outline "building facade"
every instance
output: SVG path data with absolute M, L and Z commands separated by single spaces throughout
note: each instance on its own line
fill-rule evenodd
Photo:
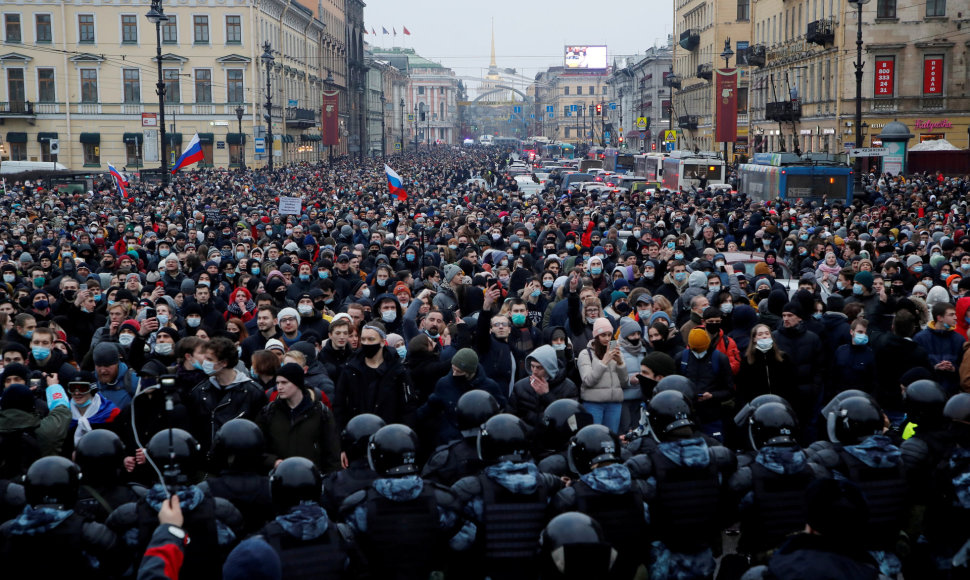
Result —
M 611 134 L 611 144 L 640 152 L 663 151 L 663 130 L 669 128 L 671 108 L 670 87 L 664 82 L 671 73 L 672 59 L 672 46 L 650 48 L 643 54 L 617 59 L 614 63 L 614 68 L 607 82 L 610 88 L 611 102 L 607 112 L 607 122 L 615 129 Z M 637 127 L 638 118 L 646 119 L 644 127 Z
M 261 60 L 263 42 L 270 42 L 275 60 L 270 71 L 277 163 L 319 158 L 325 149 L 319 145 L 320 94 L 330 72 L 336 87 L 345 73 L 339 60 L 331 58 L 343 49 L 328 39 L 327 25 L 314 11 L 292 0 L 193 0 L 189 3 L 163 3 L 166 20 L 160 24 L 167 144 L 160 144 L 155 26 L 146 18 L 151 2 L 106 0 L 35 1 L 28 3 L 0 2 L 0 17 L 4 22 L 4 44 L 0 51 L 0 136 L 4 141 L 2 159 L 57 161 L 73 169 L 106 169 L 108 163 L 130 169 L 157 166 L 163 153 L 172 161 L 196 132 L 200 135 L 206 166 L 261 165 L 254 157 L 252 135 L 265 129 L 266 72 Z M 336 21 L 337 5 L 327 4 L 326 19 Z
M 602 113 L 609 110 L 611 94 L 609 80 L 613 69 L 567 69 L 557 65 L 537 74 L 535 82 L 528 92 L 535 97 L 535 108 L 537 119 L 542 119 L 535 134 L 547 137 L 552 141 L 559 141 L 573 144 L 602 145 L 606 143 L 604 136 L 608 115 Z

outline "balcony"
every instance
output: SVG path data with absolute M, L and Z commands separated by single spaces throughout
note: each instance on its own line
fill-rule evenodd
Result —
M 825 19 L 812 22 L 808 24 L 805 41 L 823 46 L 833 43 L 835 38 L 835 23 L 830 19 Z
M 668 86 L 672 89 L 680 89 L 682 85 L 682 81 L 680 76 L 674 75 L 668 75 L 664 80 L 664 86 Z
M 678 117 L 678 126 L 683 129 L 693 131 L 697 129 L 699 121 L 698 117 L 695 115 L 687 115 Z
M 766 46 L 759 44 L 750 47 L 748 51 L 747 60 L 749 65 L 761 68 L 765 66 L 766 62 Z
M 679 45 L 686 50 L 692 51 L 697 48 L 700 42 L 700 32 L 694 29 L 689 29 L 680 34 Z
M 713 76 L 713 66 L 710 64 L 701 64 L 697 66 L 696 75 L 699 78 L 704 79 L 710 81 Z
M 293 107 L 286 108 L 286 123 L 287 127 L 300 128 L 308 128 L 316 125 L 316 111 L 309 109 Z
M 785 101 L 781 102 L 772 102 L 766 103 L 765 110 L 765 120 L 783 122 L 791 122 L 798 121 L 801 116 L 801 110 L 800 103 L 796 101 Z
M 33 103 L 28 101 L 13 101 L 11 102 L 0 102 L 0 120 L 8 118 L 36 119 L 36 115 Z

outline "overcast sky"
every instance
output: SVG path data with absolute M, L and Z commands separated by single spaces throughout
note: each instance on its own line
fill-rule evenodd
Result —
M 372 28 L 377 31 L 377 36 L 366 35 L 365 41 L 379 47 L 402 46 L 415 49 L 419 54 L 453 69 L 458 76 L 481 78 L 489 64 L 490 24 L 494 16 L 497 65 L 501 68 L 515 68 L 519 74 L 532 78 L 540 70 L 563 64 L 563 49 L 566 44 L 607 45 L 609 62 L 616 55 L 635 54 L 655 45 L 663 45 L 672 28 L 673 8 L 670 0 L 608 0 L 590 3 L 508 0 L 492 0 L 488 2 L 475 2 L 432 0 L 366 0 L 365 23 L 369 34 Z M 382 28 L 397 30 L 397 37 L 382 34 Z M 403 36 L 402 28 L 407 26 L 411 36 Z

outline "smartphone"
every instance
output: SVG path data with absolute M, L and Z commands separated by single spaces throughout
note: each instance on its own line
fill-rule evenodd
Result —
M 617 341 L 615 340 L 611 340 L 609 344 L 609 349 L 613 349 L 617 347 Z
M 42 384 L 42 379 L 38 378 L 31 378 L 30 380 L 30 384 L 29 386 L 31 390 L 36 390 L 41 388 Z
M 80 291 L 87 291 L 88 289 L 88 285 L 85 283 L 84 283 L 79 286 Z

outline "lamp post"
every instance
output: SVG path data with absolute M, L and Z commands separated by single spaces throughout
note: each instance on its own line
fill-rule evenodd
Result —
M 428 148 L 429 153 L 431 150 L 431 120 L 432 116 L 429 112 L 426 116 L 427 125 L 426 136 Z M 437 115 L 435 112 L 434 117 L 435 115 L 435 119 Z
M 730 37 L 726 37 L 724 44 L 724 49 L 720 55 L 721 58 L 725 60 L 725 65 L 724 69 L 727 70 L 729 66 L 730 59 L 734 56 L 734 52 L 731 48 L 730 41 Z M 728 152 L 727 154 L 728 145 L 727 141 L 723 141 L 723 154 L 724 162 L 728 163 Z
M 359 128 L 358 135 L 359 145 L 358 156 L 360 163 L 364 163 L 364 157 L 367 138 L 366 136 L 365 113 L 365 88 L 362 82 L 357 86 L 358 102 L 358 118 Z M 363 73 L 359 76 L 363 77 Z
M 406 103 L 404 98 L 402 97 L 399 103 L 401 110 L 401 137 L 400 141 L 401 145 L 401 153 L 403 154 L 405 150 L 405 131 L 404 127 Z
M 848 0 L 849 4 L 857 6 L 857 27 L 856 46 L 857 50 L 855 66 L 856 93 L 855 98 L 855 118 L 854 122 L 855 140 L 855 148 L 861 148 L 863 144 L 862 127 L 862 88 L 863 74 L 862 49 L 863 45 L 862 24 L 862 18 L 863 6 L 869 2 L 869 0 Z M 854 185 L 857 191 L 861 191 L 861 157 L 856 157 L 854 161 L 855 183 Z
M 335 81 L 331 70 L 328 70 L 328 74 L 324 81 L 326 88 L 332 90 Z M 333 145 L 327 145 L 328 149 L 328 163 L 332 165 L 333 159 Z M 328 135 L 328 140 L 333 141 L 333 136 Z
M 240 105 L 236 107 L 235 111 L 238 123 L 238 130 L 241 150 L 240 157 L 240 166 L 242 170 L 245 170 L 245 149 L 246 145 L 242 130 L 242 121 L 245 111 L 243 107 Z
M 382 159 L 386 159 L 386 133 L 385 122 L 386 102 L 386 98 L 383 90 L 380 94 L 381 110 L 381 144 L 382 148 L 381 150 L 382 156 L 381 154 Z
M 150 11 L 146 16 L 149 21 L 155 25 L 156 31 L 156 53 L 158 81 L 155 88 L 159 99 L 159 125 L 161 145 L 161 177 L 163 185 L 168 185 L 169 177 L 164 104 L 166 88 L 163 75 L 160 28 L 162 23 L 170 20 L 164 13 L 161 0 L 152 0 Z
M 273 172 L 274 164 L 274 147 L 272 125 L 272 109 L 271 86 L 271 71 L 275 60 L 272 53 L 270 42 L 266 41 L 263 46 L 264 51 L 261 57 L 266 73 L 266 100 L 265 104 L 266 112 L 265 118 L 267 127 L 266 131 L 268 148 L 268 169 Z
M 414 150 L 418 153 L 418 137 L 417 132 L 418 110 L 418 105 L 415 105 L 414 108 L 413 126 L 414 138 Z

